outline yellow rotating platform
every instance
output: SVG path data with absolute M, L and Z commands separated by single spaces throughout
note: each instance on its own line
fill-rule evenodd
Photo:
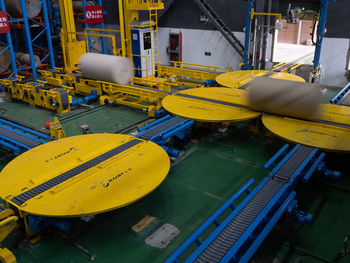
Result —
M 267 128 L 273 133 L 289 141 L 330 151 L 350 152 L 350 107 L 327 104 L 323 104 L 321 107 L 320 114 L 317 121 L 315 122 L 297 119 L 266 114 L 263 115 L 262 120 L 266 128 Z
M 244 90 L 221 88 L 197 88 L 193 89 L 184 90 L 164 98 L 162 104 L 165 109 L 172 114 L 202 122 L 224 122 L 228 121 L 233 122 L 241 121 L 256 118 L 260 115 L 260 113 L 246 109 L 247 101 L 247 95 Z
M 245 89 L 249 87 L 249 83 L 256 77 L 268 77 L 277 79 L 281 79 L 295 81 L 304 82 L 306 81 L 302 78 L 293 74 L 263 70 L 244 70 L 242 71 L 234 71 L 225 73 L 218 76 L 216 80 L 220 85 L 231 88 L 236 88 Z
M 129 135 L 109 134 L 94 134 L 69 137 L 45 144 L 28 151 L 11 161 L 0 173 L 0 197 L 21 210 L 30 214 L 57 217 L 71 217 L 101 213 L 128 205 L 145 196 L 158 187 L 165 178 L 170 168 L 170 161 L 166 152 L 159 146 L 152 142 L 139 139 Z

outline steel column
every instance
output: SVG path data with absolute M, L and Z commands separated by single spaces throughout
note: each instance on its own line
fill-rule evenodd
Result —
M 250 39 L 251 19 L 251 10 L 255 2 L 255 0 L 245 0 L 243 1 L 247 1 L 246 14 L 245 32 L 245 36 L 244 53 L 243 64 L 241 67 L 242 70 L 247 70 L 251 69 L 251 66 L 249 62 L 249 51 Z

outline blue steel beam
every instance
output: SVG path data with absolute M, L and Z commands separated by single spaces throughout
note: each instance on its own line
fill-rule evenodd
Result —
M 102 47 L 102 51 L 100 50 L 95 49 L 95 50 L 100 52 L 104 54 L 106 54 L 107 53 L 105 37 L 101 37 Z M 87 4 L 86 0 L 82 0 L 83 4 L 83 10 L 84 16 L 85 28 L 91 28 L 91 31 L 93 31 L 93 27 L 92 29 L 89 24 L 86 23 L 86 16 L 85 12 L 86 2 Z M 90 53 L 92 49 L 92 46 L 96 40 L 92 43 L 91 44 L 90 36 L 88 36 L 88 49 Z M 93 1 L 94 3 L 99 5 L 103 6 L 102 1 L 103 0 L 98 0 L 97 2 L 94 0 Z M 104 23 L 100 23 L 100 29 L 104 29 Z M 103 30 L 102 32 L 99 32 L 97 33 L 104 34 Z M 97 39 L 100 38 L 99 36 Z
M 336 2 L 336 0 L 320 0 L 321 2 L 321 6 L 319 22 L 317 35 L 317 39 L 313 64 L 313 66 L 312 70 L 313 76 L 315 76 L 319 69 L 321 53 L 323 40 L 325 32 L 326 20 L 327 16 L 328 4 L 330 2 Z M 312 77 L 312 82 L 316 81 L 316 77 Z
M 241 67 L 242 70 L 250 70 L 251 68 L 251 66 L 249 60 L 249 49 L 250 41 L 251 21 L 251 11 L 254 5 L 255 1 L 256 0 L 244 0 L 242 1 L 247 1 L 246 13 L 245 30 L 245 36 L 244 53 L 243 64 Z
M 14 51 L 12 39 L 10 31 L 9 33 L 6 33 L 6 37 L 8 49 L 9 49 L 11 64 L 13 74 L 10 75 L 18 75 L 18 73 Z M 6 11 L 6 9 L 5 5 L 4 0 L 0 0 L 0 7 L 1 11 Z M 9 21 L 8 22 L 9 24 Z

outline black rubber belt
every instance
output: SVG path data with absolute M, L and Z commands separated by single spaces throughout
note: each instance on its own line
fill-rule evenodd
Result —
M 219 104 L 229 106 L 241 108 L 246 109 L 249 107 L 243 105 L 232 103 L 222 101 L 206 98 L 196 96 L 185 94 L 179 93 L 174 94 L 177 96 L 188 98 L 204 101 Z
M 324 124 L 328 125 L 335 126 L 343 128 L 350 129 L 350 125 L 346 124 L 344 124 L 336 122 L 329 121 L 323 120 L 315 120 L 315 122 Z
M 41 143 L 22 135 L 5 128 L 0 127 L 0 135 L 16 141 L 26 145 L 31 148 L 33 148 L 39 145 L 41 145 Z
M 167 122 L 154 129 L 147 132 L 141 136 L 139 137 L 146 140 L 148 140 L 150 139 L 154 136 L 166 130 L 172 126 L 173 126 L 185 120 L 185 118 L 180 117 L 176 117 Z
M 247 83 L 238 88 L 238 89 L 242 89 L 244 90 L 249 87 L 253 80 L 252 80 Z M 269 77 L 277 73 L 278 72 L 272 72 L 274 71 L 270 72 L 269 72 L 262 76 L 260 77 Z
M 257 193 L 239 213 L 231 221 L 197 258 L 194 262 L 201 263 L 207 263 L 220 262 L 220 261 L 238 240 L 240 237 L 247 229 L 255 219 L 276 194 L 279 190 L 284 184 L 284 183 L 272 180 L 269 180 Z
M 286 182 L 284 183 L 288 182 L 291 176 L 295 171 L 302 163 L 306 158 L 315 148 L 313 148 L 305 146 L 301 146 L 291 157 L 289 160 L 287 160 L 285 164 L 274 174 L 273 179 L 279 181 Z
M 12 202 L 18 205 L 21 205 L 28 200 L 52 188 L 85 171 L 109 159 L 144 141 L 138 140 L 138 139 L 134 139 L 109 151 L 101 155 L 78 166 L 60 175 L 56 176 L 56 177 L 29 190 L 11 199 Z

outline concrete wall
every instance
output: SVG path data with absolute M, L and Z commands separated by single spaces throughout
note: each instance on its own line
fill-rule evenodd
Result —
M 169 64 L 169 57 L 166 51 L 169 44 L 169 33 L 173 32 L 176 33 L 182 31 L 182 36 L 183 51 L 182 60 L 186 62 L 217 66 L 232 66 L 235 70 L 239 69 L 239 65 L 242 61 L 242 59 L 222 35 L 219 31 L 209 30 L 187 29 L 177 29 L 165 27 L 159 29 L 159 45 L 162 64 Z M 244 33 L 240 32 L 235 32 L 235 35 L 244 43 Z M 204 52 L 210 52 L 212 56 L 206 56 Z
M 321 79 L 321 83 L 323 84 L 342 87 L 348 82 L 345 76 L 346 70 L 347 54 L 349 47 L 349 39 L 337 38 L 324 38 L 322 49 L 321 58 L 321 63 L 325 69 L 325 78 Z

